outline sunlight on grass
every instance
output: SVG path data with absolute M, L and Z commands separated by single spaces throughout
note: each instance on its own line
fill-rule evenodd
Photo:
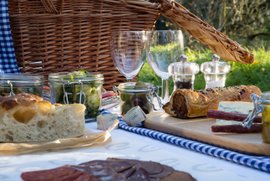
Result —
M 270 91 L 270 51 L 263 48 L 259 48 L 252 51 L 254 55 L 255 59 L 254 64 L 243 64 L 235 62 L 229 62 L 231 65 L 231 71 L 227 75 L 226 86 L 241 85 L 255 85 L 259 87 L 263 91 Z M 194 51 L 190 49 L 185 49 L 185 53 L 188 57 L 188 61 L 195 62 L 201 64 L 207 61 L 211 61 L 212 53 L 210 50 L 200 51 Z M 161 86 L 161 79 L 157 76 L 156 76 L 154 72 L 151 68 L 147 62 L 143 67 L 138 76 L 139 81 L 149 82 L 157 86 Z M 205 88 L 205 83 L 204 78 L 201 72 L 196 75 L 194 87 L 197 90 Z M 170 93 L 173 88 L 173 83 L 170 79 Z

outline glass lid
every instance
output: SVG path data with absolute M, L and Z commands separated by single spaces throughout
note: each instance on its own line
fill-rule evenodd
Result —
M 230 70 L 230 64 L 226 62 L 220 61 L 220 57 L 218 55 L 214 54 L 212 58 L 212 61 L 210 62 L 204 62 L 201 66 L 201 71 L 205 74 L 225 74 L 229 72 Z
M 168 68 L 171 75 L 176 75 L 174 74 L 181 75 L 190 75 L 197 74 L 199 71 L 199 65 L 197 63 L 191 62 L 187 62 L 187 56 L 185 55 L 181 55 L 180 57 L 180 61 L 178 62 L 173 63 L 169 65 L 169 68 Z
M 125 83 L 120 83 L 118 87 L 116 88 L 120 91 L 122 92 L 139 93 L 146 93 L 150 92 L 155 91 L 156 87 L 152 85 L 154 84 L 149 83 L 139 82 L 127 82 Z
M 53 73 L 49 74 L 49 79 L 50 81 L 54 81 L 59 82 L 57 81 L 64 82 L 71 82 L 86 81 L 90 81 L 88 82 L 95 81 L 95 82 L 98 81 L 103 82 L 104 78 L 104 76 L 102 74 L 98 73 L 94 73 L 83 70 L 78 70 L 80 71 L 65 72 Z

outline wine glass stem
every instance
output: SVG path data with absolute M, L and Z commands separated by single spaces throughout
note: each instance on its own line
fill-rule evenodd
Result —
M 167 103 L 169 100 L 169 92 L 168 83 L 168 79 L 162 79 L 162 96 L 161 94 L 162 102 L 163 104 Z

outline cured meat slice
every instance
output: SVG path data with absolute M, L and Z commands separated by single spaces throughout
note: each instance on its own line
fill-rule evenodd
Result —
M 21 173 L 23 174 L 21 176 L 24 181 L 101 181 L 105 180 L 116 181 L 131 181 L 135 180 L 146 181 L 166 181 L 164 180 L 176 181 L 180 180 L 187 181 L 194 181 L 195 179 L 189 174 L 185 172 L 177 171 L 170 167 L 156 162 L 147 161 L 143 161 L 128 159 L 120 159 L 110 158 L 106 160 L 96 160 L 88 162 L 83 163 L 78 165 L 68 165 L 60 167 L 53 169 L 37 171 Z
M 82 180 L 78 178 L 84 178 L 84 181 L 90 180 L 90 175 L 84 173 L 74 168 L 67 166 L 62 166 L 64 167 L 60 167 L 53 169 L 45 170 L 28 172 L 22 173 L 21 177 L 22 177 L 23 180 L 28 181 L 49 181 L 47 180 L 54 181 L 71 181 L 78 180 L 76 181 Z
M 211 128 L 213 132 L 217 132 L 232 133 L 258 133 L 262 131 L 262 124 L 257 123 L 255 124 L 251 124 L 253 125 L 249 128 L 244 127 L 241 125 L 212 125 Z
M 242 121 L 249 115 L 235 112 L 228 112 L 217 110 L 208 110 L 207 115 L 207 117 L 212 118 L 225 120 Z M 261 123 L 262 121 L 262 120 L 261 116 L 257 116 L 257 118 L 256 116 L 253 122 L 256 123 Z

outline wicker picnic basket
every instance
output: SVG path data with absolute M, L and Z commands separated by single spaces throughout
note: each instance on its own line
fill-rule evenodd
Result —
M 33 74 L 45 75 L 46 77 L 49 73 L 82 69 L 94 72 L 99 72 L 103 74 L 105 78 L 104 88 L 111 89 L 116 84 L 125 80 L 114 66 L 111 56 L 110 47 L 110 43 L 112 32 L 123 30 L 150 30 L 154 28 L 155 22 L 161 14 L 168 17 L 190 33 L 195 38 L 218 54 L 224 59 L 246 63 L 251 63 L 253 60 L 253 56 L 240 47 L 237 43 L 231 40 L 211 26 L 201 20 L 179 4 L 171 0 L 67 0 L 9 0 L 9 13 L 16 56 L 21 71 Z

